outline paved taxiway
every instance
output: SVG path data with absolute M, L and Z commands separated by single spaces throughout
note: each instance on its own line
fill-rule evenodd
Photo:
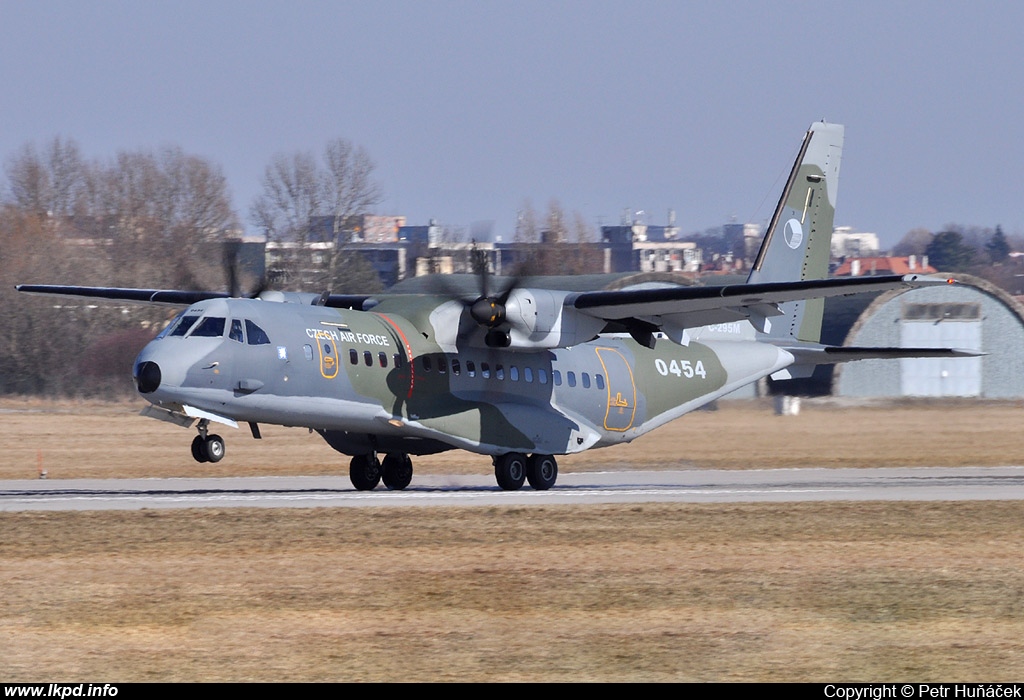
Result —
M 526 487 L 518 492 L 501 492 L 490 475 L 455 476 L 417 475 L 407 490 L 395 493 L 382 488 L 368 492 L 355 491 L 346 476 L 161 479 L 0 480 L 0 511 L 53 510 L 127 510 L 149 508 L 444 506 L 579 504 L 645 502 L 757 502 L 881 500 L 1024 500 L 1024 466 L 1007 467 L 852 469 L 703 470 L 561 473 L 556 488 L 542 493 Z

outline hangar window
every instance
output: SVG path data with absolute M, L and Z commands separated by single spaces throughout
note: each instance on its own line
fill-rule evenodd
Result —
M 977 303 L 903 303 L 901 309 L 902 320 L 907 321 L 973 321 L 981 319 L 981 305 Z

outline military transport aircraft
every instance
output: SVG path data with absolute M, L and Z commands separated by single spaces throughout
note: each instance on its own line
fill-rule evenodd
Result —
M 870 358 L 943 357 L 975 354 L 958 350 L 838 347 L 819 344 L 824 297 L 953 282 L 915 275 L 826 280 L 844 130 L 840 124 L 813 123 L 805 137 L 746 284 L 580 292 L 512 285 L 499 292 L 488 290 L 485 275 L 479 295 L 467 298 L 444 295 L 394 295 L 359 296 L 267 291 L 253 299 L 220 292 L 21 285 L 19 291 L 188 306 L 137 357 L 133 374 L 138 392 L 151 404 L 142 414 L 198 429 L 191 451 L 198 462 L 222 460 L 226 445 L 210 424 L 246 422 L 258 440 L 260 423 L 307 427 L 318 432 L 335 450 L 351 456 L 350 477 L 355 489 L 405 489 L 413 475 L 411 457 L 459 448 L 491 457 L 498 486 L 518 490 L 526 480 L 535 490 L 552 488 L 558 472 L 556 456 L 627 442 L 761 377 L 807 376 L 815 365 Z

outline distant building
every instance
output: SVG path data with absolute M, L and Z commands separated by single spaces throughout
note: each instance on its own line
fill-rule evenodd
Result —
M 852 227 L 835 227 L 831 241 L 831 253 L 834 258 L 877 256 L 880 250 L 878 237 L 877 233 L 854 232 Z
M 911 274 L 932 274 L 938 271 L 929 265 L 927 256 L 912 256 L 871 257 L 846 259 L 835 271 L 834 276 L 839 277 L 852 276 L 850 277 L 896 274 L 900 275 Z

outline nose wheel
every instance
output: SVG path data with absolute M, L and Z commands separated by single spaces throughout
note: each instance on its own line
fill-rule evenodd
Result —
M 215 463 L 220 461 L 225 456 L 225 444 L 223 439 L 218 435 L 210 435 L 205 438 L 201 436 L 196 436 L 192 442 L 191 449 L 193 458 L 198 462 L 203 463 L 208 462 Z
M 191 446 L 192 457 L 199 463 L 204 463 L 208 462 L 213 463 L 219 462 L 225 456 L 225 444 L 222 437 L 215 434 L 208 434 L 208 421 L 201 420 L 198 427 L 200 433 L 193 440 Z

